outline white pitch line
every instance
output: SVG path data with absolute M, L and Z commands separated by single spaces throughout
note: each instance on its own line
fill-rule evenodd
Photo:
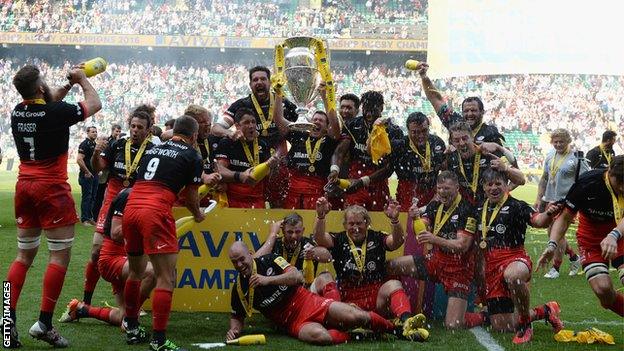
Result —
M 591 325 L 595 325 L 616 326 L 624 326 L 624 322 L 612 321 L 600 321 L 596 319 L 592 319 L 594 320 L 586 320 L 571 322 L 573 321 L 563 321 L 565 325 L 584 325 L 586 324 Z
M 469 330 L 475 337 L 479 343 L 489 351 L 504 351 L 505 349 L 499 344 L 497 342 L 486 330 L 479 326 Z

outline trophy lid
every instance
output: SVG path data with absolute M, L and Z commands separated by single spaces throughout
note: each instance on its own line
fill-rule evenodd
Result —
M 314 41 L 317 41 L 318 39 L 312 37 L 304 36 L 298 36 L 296 37 L 292 37 L 285 39 L 284 44 L 284 46 L 289 48 L 300 47 L 310 47 Z

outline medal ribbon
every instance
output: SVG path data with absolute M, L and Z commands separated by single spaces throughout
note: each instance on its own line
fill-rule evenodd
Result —
M 606 152 L 606 151 L 603 145 L 599 145 L 600 150 L 603 156 L 607 161 L 607 163 L 610 167 L 611 164 L 611 161 L 612 157 L 611 153 Z
M 30 104 L 38 104 L 45 105 L 46 103 L 47 102 L 43 99 L 29 99 L 27 100 L 23 100 L 23 104 L 27 105 Z
M 255 167 L 256 166 L 260 163 L 259 156 L 259 151 L 258 140 L 256 137 L 253 142 L 253 148 L 254 154 L 252 158 L 251 152 L 247 143 L 245 140 L 241 140 L 241 143 L 246 156 L 249 163 L 250 163 L 251 167 Z
M 297 247 L 293 253 L 293 255 L 291 258 L 290 262 L 289 262 L 291 266 L 295 267 L 296 266 L 296 262 L 300 254 L 301 248 L 301 243 L 299 243 L 298 242 Z M 286 258 L 288 257 L 286 247 L 284 241 L 282 241 L 282 247 L 283 257 Z
M 470 188 L 475 195 L 476 193 L 479 177 L 481 153 L 478 148 L 474 157 L 472 179 L 470 183 Z M 467 183 L 468 181 L 463 165 L 463 161 L 460 154 L 458 150 L 457 152 L 459 160 L 460 171 Z
M 140 146 L 135 156 L 134 160 L 131 159 L 131 145 L 132 143 L 130 139 L 126 139 L 125 150 L 125 169 L 126 173 L 125 178 L 128 181 L 131 176 L 131 174 L 135 172 L 138 167 L 139 162 L 144 152 L 147 145 L 150 141 L 149 134 L 144 140 Z
M 434 224 L 433 235 L 437 236 L 441 229 L 448 220 L 452 214 L 457 208 L 462 198 L 460 194 L 458 193 L 455 198 L 449 210 L 445 212 L 443 216 L 442 216 L 444 204 L 440 204 L 437 210 Z
M 207 139 L 204 139 L 203 143 L 205 147 L 207 155 L 203 163 L 210 162 L 210 153 L 209 144 Z M 199 153 L 201 157 L 201 151 L 198 144 L 195 147 Z
M 355 245 L 353 241 L 348 235 L 349 234 L 344 234 L 348 236 L 347 237 L 352 255 L 353 255 L 358 270 L 362 275 L 364 272 L 366 255 L 367 245 L 367 237 L 364 241 L 361 248 L 361 253 L 358 253 Z
M 267 131 L 268 133 L 268 129 L 273 120 L 273 115 L 274 95 L 270 93 L 269 92 L 270 97 L 269 110 L 269 115 L 268 120 L 265 116 L 260 105 L 259 104 L 255 96 L 252 91 L 251 98 L 252 102 L 257 113 L 261 121 L 262 129 Z
M 501 208 L 508 199 L 508 194 L 506 193 L 499 203 L 495 207 L 490 218 L 489 222 L 487 222 L 487 213 L 489 202 L 489 198 L 484 202 L 481 219 L 482 221 L 482 241 L 485 241 L 489 230 L 490 225 L 492 224 Z
M 431 153 L 430 144 L 428 140 L 426 141 L 425 154 L 424 156 L 419 152 L 416 146 L 411 139 L 410 137 L 409 140 L 409 145 L 412 150 L 417 154 L 420 160 L 422 165 L 425 172 L 430 172 L 431 170 Z
M 556 163 L 555 161 L 557 154 L 556 152 L 551 162 L 550 169 L 550 180 L 554 182 L 556 176 L 563 162 L 567 157 L 570 151 L 568 150 Z
M 241 279 L 240 275 L 237 284 L 237 290 L 240 301 L 246 313 L 247 317 L 251 317 L 253 312 L 253 308 L 254 292 L 255 289 L 249 286 L 248 291 L 248 299 L 246 299 L 242 291 L 242 286 L 241 282 L 242 278 Z M 252 276 L 257 273 L 257 266 L 255 260 L 252 259 Z
M 306 150 L 310 164 L 312 167 L 316 161 L 316 157 L 325 139 L 325 137 L 318 139 L 315 143 L 313 151 L 312 148 L 311 143 L 311 139 L 312 138 L 308 137 L 305 142 Z
M 482 127 L 483 123 L 482 121 L 475 129 L 472 129 L 472 134 L 473 138 L 476 137 L 476 136 Z
M 608 172 L 605 172 L 604 178 L 606 186 L 611 196 L 612 200 L 614 213 L 614 217 L 616 224 L 620 222 L 624 216 L 624 196 L 616 196 L 616 195 L 611 186 L 609 181 Z

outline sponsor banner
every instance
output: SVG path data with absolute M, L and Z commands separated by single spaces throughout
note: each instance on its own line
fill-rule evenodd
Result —
M 212 48 L 268 49 L 274 49 L 275 44 L 283 42 L 284 38 L 260 38 L 238 37 L 194 36 L 168 35 L 144 35 L 100 34 L 48 33 L 0 32 L 0 43 L 15 44 L 79 45 L 130 46 L 175 47 Z M 422 40 L 360 39 L 328 39 L 329 50 L 346 51 L 352 50 L 359 51 L 427 51 L 427 40 Z
M 228 257 L 228 250 L 234 241 L 242 240 L 254 251 L 260 247 L 268 235 L 270 223 L 281 219 L 294 211 L 279 209 L 263 210 L 217 208 L 208 214 L 202 223 L 196 224 L 185 233 L 181 233 L 178 238 L 179 252 L 176 270 L 176 278 L 172 309 L 176 311 L 196 311 L 231 312 L 230 303 L 231 289 L 235 287 L 237 273 Z M 326 218 L 326 231 L 343 231 L 343 212 L 330 212 Z M 381 212 L 371 212 L 372 229 L 390 232 L 391 228 L 389 219 Z M 304 218 L 305 237 L 312 235 L 316 212 L 311 210 L 296 211 Z M 173 208 L 173 214 L 176 219 L 190 215 L 186 208 Z M 388 259 L 400 256 L 403 251 L 402 247 L 386 255 Z M 405 228 L 406 214 L 402 213 L 400 219 Z

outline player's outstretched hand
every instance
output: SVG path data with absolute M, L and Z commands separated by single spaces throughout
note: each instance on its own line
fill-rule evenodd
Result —
M 397 220 L 401 210 L 401 206 L 397 200 L 391 198 L 388 202 L 384 208 L 384 212 L 389 219 L 393 220 Z
M 420 211 L 417 202 L 416 202 L 412 204 L 408 211 L 408 218 L 413 219 L 411 220 L 416 219 L 420 217 Z
M 546 270 L 550 261 L 551 261 L 554 255 L 555 251 L 555 249 L 549 246 L 548 246 L 541 255 L 537 263 L 535 271 Z
M 563 203 L 559 202 L 554 202 L 556 203 L 551 203 L 547 206 L 546 211 L 547 215 L 551 217 L 557 216 L 563 209 L 564 207 Z
M 427 75 L 427 71 L 429 67 L 429 65 L 425 62 L 419 62 L 419 63 L 416 67 L 416 69 L 420 76 L 423 77 Z
M 317 216 L 322 218 L 331 210 L 331 206 L 328 200 L 324 197 L 319 197 L 316 202 L 316 206 Z

